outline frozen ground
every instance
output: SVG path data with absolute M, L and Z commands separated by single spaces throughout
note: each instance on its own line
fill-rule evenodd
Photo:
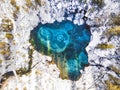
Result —
M 117 20 L 120 20 L 120 0 L 101 0 L 105 2 L 100 4 L 100 0 L 44 0 L 0 0 L 0 89 L 3 90 L 120 90 L 120 36 L 120 23 L 114 20 L 114 18 L 118 17 Z M 84 19 L 86 20 L 87 24 L 91 26 L 91 31 L 92 35 L 91 37 L 91 41 L 86 49 L 88 52 L 90 66 L 86 67 L 82 74 L 81 78 L 75 82 L 68 80 L 62 80 L 59 76 L 59 70 L 53 62 L 51 62 L 51 57 L 46 56 L 42 55 L 33 49 L 33 48 L 29 42 L 30 35 L 30 31 L 35 27 L 36 27 L 39 22 L 46 23 L 51 23 L 56 20 L 61 21 L 65 19 L 72 20 L 73 15 L 75 15 L 74 22 L 76 24 L 82 24 Z M 107 45 L 100 45 L 107 42 Z M 113 27 L 117 27 L 112 32 Z M 65 16 L 66 12 L 68 16 Z M 78 11 L 75 10 L 78 8 Z M 99 1 L 99 3 L 95 1 Z

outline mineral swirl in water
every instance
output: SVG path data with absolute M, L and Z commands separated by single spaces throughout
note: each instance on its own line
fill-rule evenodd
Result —
M 41 23 L 31 31 L 30 41 L 32 45 L 33 45 L 36 50 L 45 55 L 47 55 L 51 56 L 56 64 L 60 71 L 60 77 L 63 79 L 69 79 L 75 81 L 79 79 L 81 75 L 80 69 L 81 70 L 83 70 L 88 63 L 88 56 L 85 48 L 86 48 L 90 41 L 90 37 L 91 35 L 88 25 L 85 24 L 85 23 L 82 25 L 77 25 L 70 21 L 65 21 L 59 22 L 55 21 L 54 23 L 50 24 L 49 23 L 45 24 L 41 24 Z

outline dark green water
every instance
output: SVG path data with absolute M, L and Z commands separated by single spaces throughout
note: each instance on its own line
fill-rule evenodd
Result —
M 86 24 L 81 25 L 77 25 L 70 21 L 66 21 L 58 22 L 57 21 L 51 24 L 47 23 L 48 24 L 44 24 L 38 23 L 40 24 L 31 31 L 30 40 L 31 43 L 37 51 L 45 55 L 51 56 L 56 64 L 60 71 L 60 77 L 63 79 L 69 79 L 75 81 L 79 79 L 81 75 L 80 70 L 84 70 L 85 66 L 88 65 L 88 57 L 87 53 L 85 49 L 89 43 L 90 42 L 90 38 L 91 34 L 89 28 Z

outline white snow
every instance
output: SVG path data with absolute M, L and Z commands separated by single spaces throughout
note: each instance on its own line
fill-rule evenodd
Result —
M 100 73 L 93 73 L 97 70 L 99 71 L 99 70 L 95 68 L 91 66 L 86 67 L 82 74 L 81 78 L 77 81 L 73 83 L 69 80 L 62 80 L 59 76 L 60 72 L 56 65 L 51 65 L 46 62 L 48 61 L 52 61 L 51 57 L 46 56 L 41 54 L 36 51 L 33 52 L 33 67 L 31 73 L 27 75 L 22 75 L 24 76 L 20 77 L 15 73 L 15 70 L 17 70 L 22 67 L 28 67 L 29 58 L 28 57 L 28 48 L 30 48 L 29 38 L 30 36 L 30 31 L 35 27 L 36 27 L 39 22 L 42 21 L 42 23 L 51 23 L 55 21 L 56 20 L 60 21 L 64 20 L 64 9 L 68 9 L 72 8 L 69 6 L 73 5 L 77 5 L 80 4 L 76 1 L 78 0 L 74 0 L 71 2 L 66 2 L 61 0 L 49 1 L 45 0 L 46 3 L 45 6 L 39 7 L 38 5 L 37 9 L 27 8 L 29 11 L 27 12 L 22 8 L 25 4 L 25 0 L 16 0 L 17 5 L 21 7 L 20 10 L 20 12 L 16 21 L 14 20 L 13 13 L 13 7 L 10 3 L 10 0 L 4 0 L 4 2 L 0 1 L 0 24 L 2 23 L 1 20 L 6 17 L 12 20 L 14 26 L 14 30 L 12 32 L 13 36 L 14 34 L 14 38 L 10 43 L 10 47 L 11 53 L 10 58 L 9 65 L 9 69 L 5 70 L 7 65 L 5 61 L 4 58 L 4 56 L 0 54 L 0 59 L 4 60 L 1 65 L 2 67 L 0 70 L 0 74 L 3 74 L 2 75 L 7 71 L 14 71 L 15 75 L 10 77 L 6 80 L 2 86 L 2 90 L 22 90 L 26 88 L 28 90 L 71 90 L 72 87 L 75 83 L 75 90 L 96 90 L 97 87 L 95 87 L 94 82 L 94 75 L 98 75 Z M 95 49 L 96 45 L 103 42 L 106 42 L 106 39 L 102 40 L 101 41 L 102 32 L 106 30 L 106 26 L 102 26 L 100 27 L 92 27 L 91 30 L 92 35 L 91 37 L 91 41 L 86 49 L 88 53 L 89 61 L 94 60 L 95 63 L 101 64 L 105 67 L 107 67 L 113 63 L 112 61 L 106 59 L 111 55 L 114 55 L 114 53 L 117 48 L 116 48 L 109 50 L 105 50 Z M 113 4 L 113 0 L 104 0 L 106 5 L 98 14 L 98 11 L 96 10 L 92 12 L 89 10 L 94 6 L 90 5 L 89 0 L 87 0 L 86 4 L 79 5 L 78 7 L 80 10 L 85 8 L 87 4 L 88 6 L 88 10 L 85 16 L 86 16 L 90 19 L 86 22 L 90 25 L 98 24 L 105 25 L 108 21 L 109 23 L 109 16 L 112 12 L 116 14 L 120 13 L 119 6 L 120 8 L 120 3 L 114 2 Z M 79 24 L 80 26 L 84 22 L 82 18 L 84 14 L 81 14 L 80 18 L 78 14 L 78 16 L 74 21 L 75 24 Z M 0 31 L 0 41 L 4 41 L 8 43 L 9 42 L 5 36 L 6 33 Z M 112 43 L 119 47 L 119 43 L 120 39 L 119 39 L 115 37 L 108 43 Z M 102 19 L 100 17 L 105 18 L 99 22 L 95 21 L 95 17 Z M 100 57 L 106 57 L 103 61 L 99 61 Z M 69 15 L 70 16 L 66 18 L 69 20 L 72 20 L 72 16 Z M 53 9 L 54 13 L 50 13 Z M 37 16 L 39 13 L 39 17 Z M 51 3 L 52 7 L 50 5 Z M 93 85 L 92 87 L 90 86 Z

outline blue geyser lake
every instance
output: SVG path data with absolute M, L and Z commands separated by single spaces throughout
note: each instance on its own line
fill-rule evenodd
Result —
M 85 66 L 88 65 L 88 56 L 85 48 L 86 48 L 90 41 L 90 37 L 91 35 L 90 30 L 88 25 L 84 23 L 83 25 L 79 25 L 75 24 L 71 21 L 63 20 L 65 21 L 59 22 L 55 21 L 54 23 L 48 23 L 44 24 L 38 23 L 40 24 L 31 31 L 30 40 L 31 43 L 37 51 L 45 55 L 51 56 L 55 64 L 56 64 L 60 71 L 60 77 L 63 79 L 69 79 L 75 81 L 79 79 L 81 75 L 81 74 L 80 70 L 84 70 Z

